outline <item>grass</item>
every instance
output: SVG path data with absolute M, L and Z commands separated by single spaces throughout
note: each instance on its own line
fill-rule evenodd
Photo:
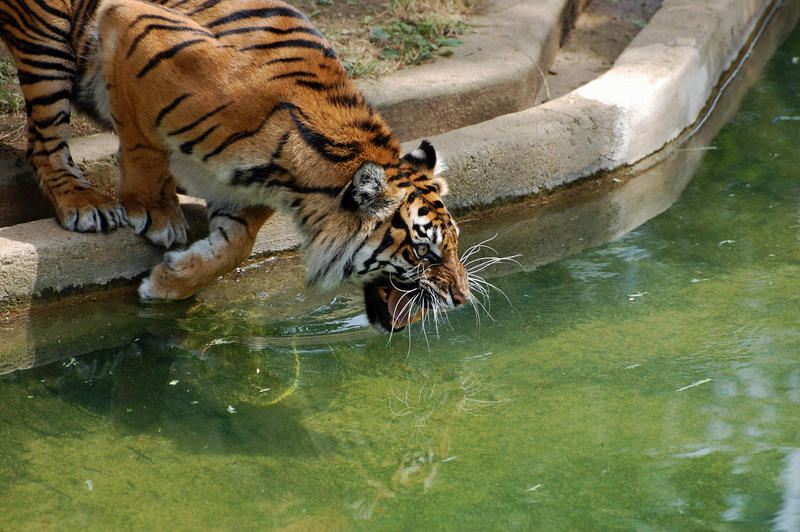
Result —
M 17 85 L 16 72 L 12 59 L 5 57 L 0 57 L 0 112 L 7 113 L 14 113 L 18 111 L 21 105 L 22 97 Z
M 327 7 L 320 7 L 311 16 L 329 40 L 333 42 L 352 78 L 375 77 L 402 68 L 427 62 L 441 56 L 453 55 L 453 49 L 464 44 L 460 37 L 469 30 L 469 16 L 480 11 L 482 5 L 473 0 L 394 0 L 382 9 L 374 8 L 360 17 L 348 19 L 337 19 L 326 14 Z M 316 0 L 326 2 L 333 2 L 341 0 Z M 352 3 L 359 0 L 347 0 Z
M 439 25 L 429 20 L 404 22 L 393 20 L 384 25 L 374 26 L 370 31 L 370 40 L 384 46 L 380 54 L 380 58 L 402 60 L 405 64 L 410 65 L 418 64 L 437 55 L 452 55 L 452 48 L 464 44 L 461 40 L 453 38 L 464 33 L 465 25 L 461 23 Z

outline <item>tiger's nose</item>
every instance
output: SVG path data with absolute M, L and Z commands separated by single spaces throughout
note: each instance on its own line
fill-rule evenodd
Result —
M 469 296 L 467 294 L 466 296 L 459 291 L 451 291 L 451 298 L 453 302 L 454 306 L 458 306 L 462 304 L 466 303 Z

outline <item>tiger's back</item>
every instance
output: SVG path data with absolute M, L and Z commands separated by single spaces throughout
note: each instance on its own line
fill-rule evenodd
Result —
M 140 136 L 128 149 L 145 144 L 170 151 L 172 173 L 194 193 L 232 198 L 241 203 L 265 202 L 279 206 L 269 198 L 287 187 L 336 187 L 344 185 L 366 159 L 386 164 L 399 160 L 399 145 L 381 118 L 370 107 L 353 84 L 328 43 L 300 12 L 281 1 L 236 1 L 236 10 L 222 9 L 232 3 L 182 2 L 179 10 L 190 19 L 171 18 L 169 11 L 146 3 L 127 1 L 106 2 L 98 17 L 101 54 L 111 99 L 119 103 L 111 114 L 130 114 L 126 121 L 117 116 L 116 129 L 127 139 Z M 160 104 L 151 103 L 156 93 Z

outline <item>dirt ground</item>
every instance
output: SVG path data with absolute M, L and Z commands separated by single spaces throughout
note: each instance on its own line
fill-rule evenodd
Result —
M 569 34 L 562 44 L 545 76 L 545 82 L 537 98 L 536 104 L 556 98 L 573 90 L 590 81 L 612 67 L 616 59 L 661 6 L 662 0 L 593 0 L 578 16 Z

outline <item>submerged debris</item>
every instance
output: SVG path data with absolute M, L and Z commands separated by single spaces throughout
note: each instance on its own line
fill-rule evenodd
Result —
M 681 392 L 690 388 L 694 387 L 710 382 L 711 380 L 710 378 L 706 378 L 694 382 L 690 384 L 677 389 L 676 390 L 677 392 Z

